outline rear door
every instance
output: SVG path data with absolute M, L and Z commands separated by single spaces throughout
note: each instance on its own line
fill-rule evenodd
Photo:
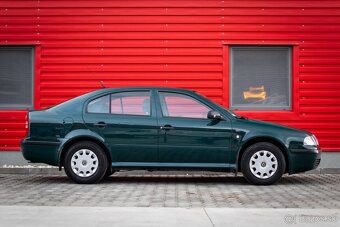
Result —
M 137 165 L 141 162 L 158 162 L 158 154 L 157 143 L 159 126 L 158 128 L 153 98 L 152 94 L 152 90 L 137 90 L 135 91 L 128 91 L 112 93 L 95 99 L 88 103 L 86 112 L 84 115 L 84 119 L 88 127 L 105 138 L 106 143 L 110 148 L 113 161 L 118 165 Z

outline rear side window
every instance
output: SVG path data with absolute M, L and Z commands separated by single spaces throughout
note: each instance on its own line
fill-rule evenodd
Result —
M 111 114 L 136 115 L 149 116 L 150 116 L 151 112 L 150 103 L 150 92 L 146 91 L 142 91 L 140 92 L 125 92 L 115 93 L 111 95 Z
M 199 101 L 189 96 L 181 94 L 174 93 L 160 92 L 160 97 L 161 105 L 163 116 L 168 117 L 172 117 L 195 118 L 200 118 L 204 119 L 207 118 L 207 114 L 211 109 Z
M 110 96 L 108 95 L 101 97 L 91 101 L 88 105 L 87 108 L 87 112 L 90 113 L 109 113 L 109 110 Z

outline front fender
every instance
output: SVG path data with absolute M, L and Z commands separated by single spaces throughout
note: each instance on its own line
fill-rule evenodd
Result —
M 289 137 L 277 134 L 272 132 L 268 133 L 264 131 L 259 131 L 256 130 L 240 135 L 240 137 L 236 144 L 234 151 L 234 154 L 231 161 L 235 162 L 237 170 L 239 168 L 238 164 L 239 164 L 240 159 L 245 148 L 251 145 L 252 144 L 259 142 L 269 142 L 274 144 L 280 148 L 284 153 L 288 161 L 290 156 L 289 151 L 289 141 L 290 141 Z
M 289 147 L 289 143 L 291 139 L 281 133 L 272 132 L 264 131 L 252 131 L 252 132 L 245 134 L 243 138 L 242 136 L 240 143 L 240 147 L 241 147 L 245 144 L 246 144 L 250 141 L 259 138 L 267 138 L 270 140 L 276 141 L 286 148 L 287 150 Z

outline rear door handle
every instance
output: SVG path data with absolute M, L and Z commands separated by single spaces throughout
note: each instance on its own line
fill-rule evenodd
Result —
M 172 130 L 175 128 L 173 126 L 169 125 L 163 125 L 165 126 L 161 126 L 160 129 L 163 130 L 169 131 L 167 130 Z
M 94 123 L 94 127 L 95 126 L 99 128 L 102 128 L 106 127 L 107 124 L 104 122 L 96 122 L 98 123 Z

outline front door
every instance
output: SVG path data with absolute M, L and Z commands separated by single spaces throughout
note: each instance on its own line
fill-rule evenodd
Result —
M 160 113 L 159 122 L 160 127 L 159 150 L 159 156 L 160 162 L 165 163 L 170 166 L 217 166 L 213 163 L 223 164 L 227 164 L 230 150 L 231 130 L 231 125 L 229 119 L 221 120 L 216 120 L 208 119 L 207 115 L 211 108 L 197 99 L 185 94 L 169 92 L 160 92 L 158 94 L 159 100 L 158 105 Z
M 84 115 L 84 119 L 88 127 L 99 134 L 105 139 L 105 143 L 109 146 L 113 162 L 117 165 L 133 165 L 139 162 L 158 162 L 158 152 L 157 145 L 159 128 L 157 124 L 156 114 L 152 111 L 154 105 L 152 99 L 151 91 L 146 91 L 134 91 L 113 93 L 108 95 L 97 98 L 88 103 L 87 111 Z

